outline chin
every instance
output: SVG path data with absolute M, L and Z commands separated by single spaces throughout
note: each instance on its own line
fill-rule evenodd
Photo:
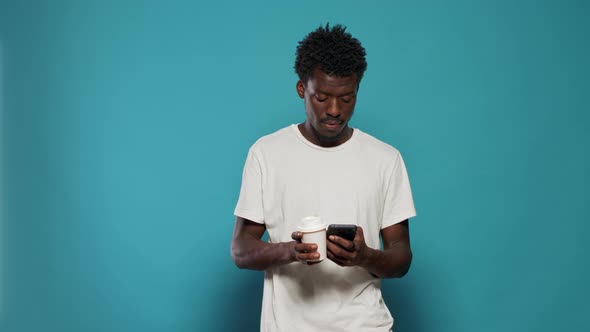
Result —
M 344 124 L 339 128 L 335 130 L 330 130 L 326 128 L 320 123 L 316 126 L 312 126 L 316 134 L 320 137 L 325 140 L 334 140 L 338 139 L 343 132 L 346 127 L 346 124 Z
M 344 130 L 341 130 L 337 131 L 324 131 L 318 132 L 319 136 L 324 139 L 327 140 L 337 140 L 341 135 L 343 131 Z

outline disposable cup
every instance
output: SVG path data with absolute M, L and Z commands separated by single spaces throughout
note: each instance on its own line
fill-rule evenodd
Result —
M 326 225 L 322 221 L 320 217 L 310 216 L 302 219 L 300 224 L 297 230 L 303 233 L 302 243 L 315 243 L 317 246 L 317 251 L 320 255 L 319 259 L 311 260 L 315 262 L 324 260 L 326 257 Z

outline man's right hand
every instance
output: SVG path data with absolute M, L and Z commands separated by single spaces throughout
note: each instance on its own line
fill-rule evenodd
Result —
M 305 264 L 311 265 L 319 263 L 321 261 L 313 262 L 321 257 L 317 251 L 317 244 L 313 243 L 302 243 L 301 240 L 304 234 L 300 232 L 293 232 L 291 238 L 295 240 L 292 251 L 292 255 L 295 260 L 301 262 Z
M 236 221 L 231 246 L 231 254 L 236 266 L 242 269 L 249 269 L 262 271 L 273 267 L 292 263 L 298 261 L 311 265 L 317 262 L 312 262 L 308 263 L 309 260 L 315 260 L 319 258 L 316 244 L 308 243 L 301 243 L 303 234 L 299 232 L 292 233 L 292 238 L 294 241 L 275 243 L 260 241 L 267 228 L 264 224 L 255 222 L 241 217 L 236 217 Z

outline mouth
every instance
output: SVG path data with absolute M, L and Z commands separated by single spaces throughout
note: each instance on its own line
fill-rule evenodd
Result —
M 323 126 L 327 129 L 331 131 L 337 130 L 341 128 L 343 124 L 343 121 L 337 120 L 322 120 L 321 122 Z

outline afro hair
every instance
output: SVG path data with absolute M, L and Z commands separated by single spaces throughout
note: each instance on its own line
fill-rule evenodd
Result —
M 295 70 L 301 80 L 306 83 L 314 70 L 318 69 L 331 76 L 344 77 L 356 74 L 357 81 L 360 82 L 367 67 L 367 63 L 365 58 L 366 54 L 365 50 L 359 41 L 346 31 L 346 28 L 339 24 L 332 27 L 328 23 L 325 27 L 321 26 L 314 31 L 308 34 L 299 44 L 296 51 Z

